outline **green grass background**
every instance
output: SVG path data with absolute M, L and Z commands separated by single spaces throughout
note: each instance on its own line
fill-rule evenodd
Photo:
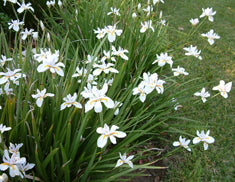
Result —
M 217 92 L 210 90 L 215 86 L 219 84 L 219 80 L 224 80 L 226 83 L 233 80 L 233 86 L 228 98 L 229 99 L 225 99 L 220 95 L 207 102 L 191 106 L 191 103 L 186 104 L 181 111 L 182 116 L 185 116 L 195 121 L 178 120 L 173 122 L 177 125 L 179 130 L 183 130 L 196 135 L 196 130 L 211 129 L 211 134 L 215 139 L 215 143 L 210 145 L 208 150 L 204 152 L 202 145 L 193 147 L 195 152 L 190 153 L 185 150 L 169 158 L 169 169 L 166 177 L 164 181 L 235 181 L 234 172 L 234 160 L 235 152 L 234 148 L 235 142 L 234 128 L 235 124 L 234 114 L 235 94 L 234 88 L 235 70 L 235 1 L 231 0 L 166 0 L 164 5 L 160 5 L 164 15 L 169 23 L 169 26 L 177 28 L 182 33 L 187 32 L 191 29 L 191 25 L 188 21 L 192 18 L 199 18 L 202 12 L 202 8 L 213 7 L 213 11 L 218 11 L 214 17 L 214 22 L 205 21 L 206 25 L 195 34 L 185 45 L 188 46 L 192 44 L 202 50 L 201 54 L 203 58 L 201 61 L 194 59 L 192 65 L 186 62 L 190 60 L 182 60 L 181 64 L 186 70 L 191 71 L 188 77 L 200 77 L 199 83 L 207 82 L 211 82 L 205 86 L 212 96 Z M 221 39 L 215 40 L 215 44 L 210 46 L 207 41 L 200 36 L 200 33 L 207 33 L 210 29 L 212 29 L 221 36 Z M 171 135 L 173 139 L 183 133 L 178 132 Z M 172 38 L 178 35 L 173 30 L 170 34 Z M 208 126 L 200 129 L 199 125 Z

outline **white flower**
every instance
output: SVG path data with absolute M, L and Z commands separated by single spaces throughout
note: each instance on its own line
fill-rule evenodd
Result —
M 209 97 L 210 97 L 209 91 L 208 93 L 207 91 L 206 93 L 205 88 L 202 88 L 201 92 L 197 92 L 193 95 L 197 96 L 201 96 L 203 103 L 207 102 L 206 101 L 206 98 Z
M 120 16 L 119 9 L 118 9 L 111 7 L 110 10 L 111 8 L 111 12 L 108 12 L 107 15 L 113 14 L 116 15 Z
M 0 125 L 0 131 L 2 135 L 5 131 L 7 131 L 11 130 L 11 127 L 6 127 L 5 125 L 1 124 Z
M 37 40 L 38 38 L 38 32 L 32 32 L 32 36 L 34 40 Z
M 49 43 L 50 41 L 50 33 L 48 31 L 46 35 L 47 35 L 47 39 Z
M 115 101 L 114 104 L 114 108 L 116 109 L 114 113 L 114 115 L 118 115 L 119 111 L 119 108 L 124 104 L 117 101 Z
M 19 26 L 24 24 L 24 22 L 20 22 L 17 18 L 17 20 L 11 20 L 11 23 L 8 23 L 9 26 L 8 29 L 12 29 L 17 32 L 19 31 Z
M 115 167 L 118 167 L 125 163 L 128 164 L 132 169 L 133 167 L 133 163 L 131 161 L 134 157 L 134 155 L 130 155 L 129 157 L 126 157 L 126 153 L 125 152 L 122 156 L 121 153 L 119 153 L 120 158 L 117 162 L 117 163 Z
M 87 70 L 85 68 L 81 68 L 81 69 L 78 67 L 76 67 L 76 72 L 78 73 L 75 73 L 71 76 L 74 77 L 79 77 L 83 75 L 86 75 L 87 74 Z
M 5 83 L 11 80 L 11 82 L 12 80 L 14 84 L 16 80 L 22 77 L 25 77 L 25 75 L 21 73 L 16 73 L 22 70 L 20 69 L 16 69 L 12 71 L 8 68 L 7 67 L 7 71 L 6 73 L 2 72 L 0 72 L 0 75 L 4 75 L 0 78 L 0 85 Z
M 104 62 L 106 59 L 116 62 L 116 61 L 115 57 L 113 57 L 111 56 L 115 54 L 111 53 L 111 51 L 107 51 L 107 53 L 104 49 L 103 52 L 104 56 L 101 58 L 101 62 Z
M 166 25 L 166 20 L 162 19 L 161 20 L 159 23 L 164 26 Z
M 93 62 L 93 64 L 94 66 L 96 62 L 99 62 L 97 57 L 96 57 L 89 55 L 87 57 L 87 61 L 86 59 L 85 64 L 89 64 Z
M 200 56 L 201 50 L 197 50 L 197 46 L 193 47 L 191 44 L 190 47 L 188 47 L 182 48 L 187 51 L 189 52 L 185 53 L 185 55 L 190 56 L 191 55 L 199 59 L 200 60 L 202 60 L 202 57 Z
M 116 49 L 113 45 L 112 48 L 112 55 L 120 56 L 122 59 L 127 60 L 128 60 L 128 57 L 124 54 L 129 52 L 127 51 L 129 50 L 124 49 L 119 46 L 119 48 L 117 51 Z
M 46 4 L 49 8 L 50 8 L 50 7 L 55 5 L 55 0 L 50 0 L 52 1 L 47 1 Z
M 32 94 L 32 96 L 34 99 L 38 99 L 36 101 L 37 106 L 40 107 L 42 106 L 43 100 L 45 97 L 50 96 L 48 97 L 52 97 L 55 95 L 51 93 L 46 93 L 46 89 L 43 89 L 41 92 L 38 88 L 37 90 L 37 94 Z
M 8 151 L 6 150 L 4 150 L 3 161 L 4 162 L 0 164 L 0 170 L 3 171 L 7 170 L 9 167 L 9 173 L 11 177 L 20 176 L 20 174 L 21 174 L 19 170 L 18 165 L 26 162 L 26 159 L 24 157 L 22 158 L 19 157 L 14 154 L 10 157 Z
M 116 25 L 112 26 L 110 25 L 106 27 L 105 26 L 105 31 L 108 35 L 108 38 L 109 42 L 114 42 L 116 39 L 116 35 L 119 36 L 122 34 L 122 30 L 120 29 L 116 29 Z
M 157 58 L 152 64 L 154 64 L 158 62 L 158 66 L 162 67 L 163 66 L 167 63 L 172 67 L 173 61 L 172 62 L 172 58 L 170 55 L 169 57 L 167 53 L 161 53 L 160 55 L 156 54 Z
M 164 3 L 164 0 L 153 0 L 153 4 L 155 5 L 155 4 L 160 2 L 163 3 Z
M 22 163 L 18 165 L 18 167 L 21 173 L 23 173 L 23 176 L 22 174 L 20 175 L 22 179 L 26 174 L 25 173 L 25 172 L 31 169 L 36 165 L 32 163 L 27 163 L 27 165 L 25 160 L 25 163 Z
M 141 7 L 141 3 L 138 3 L 137 7 L 138 11 Z
M 207 9 L 202 8 L 203 13 L 200 15 L 200 18 L 207 16 L 208 16 L 209 21 L 213 22 L 214 20 L 213 16 L 216 14 L 216 11 L 213 12 L 212 8 L 205 8 Z
M 186 140 L 186 138 L 182 138 L 180 135 L 179 140 L 180 141 L 177 141 L 173 142 L 173 146 L 178 147 L 176 146 L 181 146 L 188 150 L 188 151 L 192 151 L 191 150 L 188 145 L 190 142 L 190 140 Z
M 190 19 L 190 23 L 194 26 L 198 24 L 199 23 L 199 19 L 197 18 L 193 19 Z
M 137 16 L 138 15 L 134 12 L 132 15 L 132 18 L 136 18 Z
M 39 63 L 48 60 L 46 59 L 50 59 L 49 57 L 53 56 L 54 57 L 57 59 L 59 58 L 59 51 L 57 50 L 55 50 L 55 53 L 52 53 L 50 49 L 47 50 L 46 48 L 42 49 L 41 47 L 40 52 L 41 53 L 37 54 L 35 53 L 33 57 L 34 57 L 35 60 L 39 62 Z
M 9 150 L 9 151 L 11 154 L 15 154 L 15 156 L 20 157 L 20 153 L 19 150 L 23 145 L 23 143 L 17 144 L 13 145 L 15 144 L 10 143 Z
M 152 6 L 148 6 L 145 10 L 144 8 L 143 11 L 147 12 L 147 15 L 148 17 L 153 10 L 153 7 Z
M 223 98 L 228 98 L 228 91 L 229 93 L 232 87 L 232 82 L 230 82 L 226 84 L 225 84 L 224 80 L 221 80 L 219 85 L 212 88 L 214 89 L 211 90 L 218 90 L 220 92 L 221 96 L 225 97 Z
M 199 137 L 195 137 L 193 140 L 193 144 L 196 144 L 202 141 L 203 143 L 204 141 L 204 150 L 207 150 L 208 148 L 208 144 L 214 143 L 215 139 L 213 137 L 209 136 L 210 130 L 207 131 L 205 135 L 204 131 L 203 129 L 201 133 L 199 133 L 198 129 L 197 132 L 197 136 Z
M 152 26 L 152 20 L 149 20 L 147 23 L 145 20 L 144 25 L 141 21 L 141 26 L 142 26 L 140 30 L 141 33 L 143 33 L 149 28 L 151 28 L 154 33 L 154 28 Z
M 99 39 L 103 38 L 105 35 L 106 34 L 105 29 L 100 29 L 98 26 L 97 30 L 94 30 L 94 34 L 95 33 L 98 35 L 96 37 Z
M 214 39 L 220 39 L 220 36 L 218 34 L 214 33 L 214 31 L 212 28 L 209 32 L 201 34 L 201 36 L 209 38 L 208 39 L 208 41 L 210 45 L 213 45 L 214 43 Z
M 62 110 L 66 108 L 67 107 L 71 107 L 73 104 L 76 108 L 80 108 L 81 110 L 82 106 L 80 103 L 76 102 L 77 96 L 77 95 L 75 92 L 73 96 L 69 95 L 71 94 L 68 95 L 64 98 L 63 99 L 65 102 L 62 104 L 61 105 L 60 110 Z
M 134 88 L 133 91 L 133 95 L 140 94 L 139 99 L 142 101 L 140 102 L 144 102 L 146 98 L 145 87 L 145 86 L 144 82 L 142 82 L 137 86 L 139 87 Z
M 151 93 L 156 87 L 157 92 L 160 94 L 162 94 L 164 91 L 163 83 L 164 85 L 165 81 L 159 79 L 158 81 L 158 74 L 156 73 L 150 75 L 150 73 L 144 73 L 143 76 L 143 82 L 145 86 L 144 91 L 147 94 Z
M 5 92 L 6 95 L 10 95 L 13 94 L 14 96 L 13 91 L 13 90 L 14 89 L 10 88 L 9 89 L 10 83 L 11 82 L 7 81 L 4 86 L 4 92 L 2 88 L 0 88 L 0 95 L 1 95 Z M 13 83 L 17 84 L 18 81 L 14 80 L 16 81 L 13 81 Z
M 22 33 L 22 40 L 25 40 L 27 37 L 28 36 L 32 34 L 34 30 L 34 29 L 27 30 L 29 29 L 25 28 L 25 31 L 20 32 L 21 35 Z
M 34 12 L 34 9 L 32 7 L 30 2 L 26 4 L 25 3 L 23 0 L 22 4 L 21 4 L 17 2 L 18 5 L 20 6 L 17 10 L 18 13 L 21 13 L 26 10 L 32 10 L 30 11 Z
M 1 56 L 0 62 L 1 66 L 4 66 L 6 61 L 12 61 L 14 59 L 10 58 L 6 58 L 6 56 L 2 55 Z
M 61 0 L 58 1 L 58 6 L 61 8 L 63 4 L 62 4 Z
M 108 90 L 108 85 L 106 84 L 104 84 L 102 89 L 100 90 L 98 90 L 96 86 L 93 86 L 92 91 L 92 93 L 87 94 L 83 93 L 83 96 L 89 97 L 89 101 L 85 104 L 85 113 L 94 108 L 95 112 L 98 113 L 102 112 L 102 104 L 100 103 L 104 103 L 104 105 L 108 108 L 112 108 L 114 107 L 114 103 L 112 99 L 111 99 L 105 95 Z
M 182 67 L 177 66 L 179 67 L 175 68 L 173 68 L 172 71 L 174 72 L 174 76 L 179 76 L 180 74 L 187 75 L 190 73 L 184 71 L 186 70 Z
M 7 175 L 4 173 L 1 175 L 0 176 L 0 181 L 3 182 L 8 182 L 8 180 L 9 180 Z
M 97 142 L 97 146 L 100 148 L 102 148 L 107 144 L 108 138 L 110 139 L 111 143 L 116 144 L 117 142 L 116 143 L 116 139 L 115 137 L 119 138 L 123 138 L 126 137 L 126 133 L 125 133 L 121 131 L 115 131 L 120 128 L 119 127 L 115 125 L 112 125 L 110 130 L 109 128 L 110 127 L 106 124 L 105 123 L 103 129 L 102 127 L 98 127 L 96 131 L 98 133 L 102 135 L 98 138 Z
M 90 83 L 88 83 L 86 88 L 85 86 L 84 89 L 81 93 L 81 95 L 85 98 L 89 98 L 94 96 L 92 88 Z
M 52 74 L 56 73 L 61 76 L 64 76 L 64 72 L 63 71 L 60 67 L 65 67 L 65 65 L 61 62 L 57 63 L 58 61 L 58 54 L 49 54 L 48 56 L 47 54 L 47 59 L 42 61 L 44 62 L 38 66 L 37 69 L 38 72 L 43 72 L 49 69 Z
M 45 27 L 42 21 L 40 19 L 40 26 L 43 32 L 44 30 L 45 32 Z
M 93 75 L 96 76 L 100 75 L 102 72 L 102 71 L 106 74 L 108 74 L 110 72 L 114 73 L 118 73 L 120 72 L 112 67 L 113 66 L 115 65 L 111 63 L 107 63 L 107 64 L 104 62 L 103 61 L 101 65 L 95 64 L 94 67 L 98 68 L 93 71 Z
M 5 6 L 7 1 L 8 1 L 14 4 L 17 3 L 17 0 L 3 0 L 4 2 L 3 6 L 4 5 Z

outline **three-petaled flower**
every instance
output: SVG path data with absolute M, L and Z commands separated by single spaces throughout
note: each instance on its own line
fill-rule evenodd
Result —
M 115 137 L 119 138 L 123 138 L 126 137 L 126 133 L 125 133 L 121 131 L 115 131 L 120 128 L 119 127 L 115 125 L 112 125 L 110 130 L 109 128 L 110 127 L 106 124 L 105 123 L 103 129 L 102 127 L 98 127 L 96 131 L 98 133 L 102 135 L 98 138 L 97 143 L 97 145 L 99 148 L 103 148 L 107 143 L 109 137 L 111 142 L 111 143 L 116 144 L 117 142 L 116 143 L 116 139 Z
M 108 89 L 108 85 L 106 84 L 104 84 L 102 89 L 100 90 L 95 86 L 94 85 L 91 91 L 91 92 L 84 94 L 86 93 L 83 93 L 83 97 L 85 95 L 86 99 L 88 96 L 89 100 L 85 105 L 85 112 L 87 112 L 92 109 L 94 108 L 95 112 L 98 113 L 102 112 L 102 104 L 100 103 L 104 103 L 104 105 L 108 108 L 112 108 L 114 107 L 114 103 L 112 99 L 111 99 L 105 95 Z
M 207 9 L 202 8 L 203 13 L 200 15 L 200 18 L 207 16 L 208 16 L 208 20 L 212 22 L 214 21 L 214 20 L 213 16 L 217 13 L 216 12 L 215 10 L 214 13 L 212 8 L 205 8 Z
M 9 154 L 7 150 L 4 150 L 3 161 L 4 162 L 0 164 L 0 170 L 3 171 L 7 170 L 9 167 L 9 173 L 11 177 L 20 176 L 21 174 L 19 170 L 18 165 L 19 165 L 26 162 L 26 158 L 19 158 L 21 157 L 14 155 L 16 154 L 12 154 L 10 158 Z
M 63 71 L 60 67 L 65 67 L 65 65 L 61 62 L 57 63 L 58 61 L 58 55 L 56 54 L 50 54 L 46 56 L 48 57 L 47 58 L 46 60 L 44 59 L 42 64 L 41 64 L 37 67 L 37 71 L 39 72 L 43 72 L 49 69 L 52 74 L 56 73 L 61 76 L 64 76 L 64 72 Z
M 208 39 L 208 41 L 210 45 L 213 45 L 214 43 L 214 39 L 220 39 L 220 37 L 216 32 L 215 34 L 213 29 L 212 28 L 209 32 L 201 34 L 201 36 L 209 38 Z
M 191 150 L 188 145 L 190 142 L 190 140 L 186 140 L 186 138 L 182 138 L 182 136 L 180 136 L 179 139 L 179 141 L 177 141 L 173 142 L 173 146 L 178 147 L 176 146 L 181 146 L 185 148 L 186 150 L 191 151 Z
M 41 92 L 38 88 L 37 90 L 37 94 L 32 94 L 32 97 L 36 99 L 37 99 L 36 102 L 37 106 L 40 107 L 42 106 L 43 100 L 45 97 L 50 96 L 48 97 L 52 97 L 55 95 L 51 93 L 46 93 L 46 89 L 43 89 Z
M 173 61 L 172 62 L 172 57 L 167 55 L 169 54 L 167 53 L 162 53 L 159 55 L 156 54 L 157 58 L 152 64 L 154 64 L 158 62 L 158 66 L 162 67 L 163 66 L 167 63 L 172 67 Z
M 199 133 L 198 129 L 197 131 L 197 136 L 199 137 L 195 137 L 193 140 L 193 144 L 196 144 L 202 141 L 203 143 L 204 141 L 204 150 L 207 150 L 208 148 L 208 144 L 214 143 L 215 139 L 213 137 L 209 136 L 210 132 L 210 130 L 207 131 L 205 135 L 204 131 L 203 129 L 201 133 Z
M 212 88 L 214 89 L 211 90 L 218 90 L 220 92 L 221 96 L 224 96 L 222 97 L 227 98 L 228 96 L 228 94 L 226 93 L 230 92 L 232 86 L 232 82 L 230 82 L 226 84 L 225 84 L 224 80 L 221 80 L 219 85 Z
M 190 73 L 186 72 L 184 68 L 183 67 L 179 67 L 179 65 L 177 68 L 173 68 L 172 71 L 174 72 L 174 76 L 179 76 L 180 74 L 187 75 Z
M 77 93 L 73 93 L 75 94 L 72 96 L 70 94 L 68 95 L 64 98 L 63 99 L 65 102 L 61 104 L 60 110 L 62 110 L 66 108 L 67 107 L 71 107 L 73 104 L 76 108 L 80 108 L 81 110 L 82 106 L 80 103 L 76 102 L 77 97 Z
M 147 21 L 149 22 L 145 21 L 143 24 L 141 21 L 141 26 L 142 26 L 140 30 L 141 33 L 144 33 L 148 28 L 152 29 L 153 33 L 154 32 L 154 28 L 152 26 L 152 20 Z
M 120 158 L 117 162 L 117 163 L 115 167 L 118 167 L 125 163 L 127 164 L 132 168 L 133 168 L 133 164 L 131 160 L 134 158 L 134 155 L 129 155 L 131 156 L 127 157 L 126 154 L 125 152 L 122 156 L 121 153 L 119 153 Z
M 201 92 L 197 92 L 193 94 L 196 96 L 201 96 L 203 103 L 207 102 L 206 101 L 206 98 L 209 97 L 210 97 L 209 91 L 208 93 L 207 91 L 206 93 L 205 88 L 202 88 Z

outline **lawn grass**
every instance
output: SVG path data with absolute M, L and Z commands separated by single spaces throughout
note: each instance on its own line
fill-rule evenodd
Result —
M 198 105 L 185 104 L 183 108 L 179 112 L 179 116 L 184 116 L 196 121 L 175 120 L 176 124 L 169 130 L 173 133 L 170 137 L 178 139 L 181 130 L 196 134 L 196 130 L 211 129 L 211 134 L 216 140 L 214 144 L 210 145 L 208 150 L 204 151 L 202 146 L 194 146 L 194 152 L 190 153 L 185 150 L 169 158 L 169 168 L 165 181 L 234 181 L 234 147 L 235 143 L 234 126 L 235 122 L 234 117 L 235 92 L 233 87 L 227 100 L 220 96 L 220 95 L 210 100 L 204 104 L 201 101 Z M 219 0 L 215 1 L 211 0 L 204 1 L 198 0 L 184 0 L 172 1 L 168 0 L 162 5 L 163 13 L 167 18 L 170 27 L 175 27 L 182 32 L 189 32 L 191 28 L 190 18 L 199 18 L 202 12 L 202 8 L 213 7 L 213 11 L 218 11 L 214 17 L 214 22 L 206 21 L 205 25 L 192 37 L 184 44 L 187 46 L 191 45 L 198 46 L 202 51 L 203 60 L 191 60 L 192 64 L 187 63 L 190 59 L 180 62 L 190 73 L 188 78 L 200 77 L 199 82 L 205 85 L 207 90 L 214 96 L 216 91 L 211 91 L 212 87 L 218 85 L 220 80 L 224 80 L 225 82 L 234 81 L 235 77 L 235 21 L 234 17 L 235 11 L 235 1 L 229 0 Z M 222 37 L 212 46 L 209 45 L 206 39 L 203 39 L 199 34 L 208 32 L 211 28 Z M 170 35 L 173 37 L 178 36 L 173 30 Z

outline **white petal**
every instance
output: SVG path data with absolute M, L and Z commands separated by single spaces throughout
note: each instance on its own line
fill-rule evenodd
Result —
M 121 131 L 115 131 L 113 135 L 116 137 L 121 138 L 122 138 L 126 137 L 126 133 Z
M 92 109 L 93 109 L 95 103 L 94 100 L 89 100 L 85 105 L 85 113 Z
M 114 42 L 116 38 L 116 34 L 114 32 L 112 36 L 109 32 L 108 37 L 109 42 Z
M 139 99 L 142 101 L 140 102 L 144 102 L 146 98 L 146 95 L 141 93 L 139 97 Z
M 80 103 L 76 102 L 72 104 L 77 108 L 80 108 L 81 110 L 82 106 Z
M 230 92 L 231 91 L 232 83 L 233 82 L 230 82 L 225 85 L 225 90 L 226 92 Z
M 207 150 L 208 149 L 208 145 L 205 141 L 204 143 L 204 150 Z
M 128 165 L 132 168 L 133 168 L 133 163 L 130 161 L 128 161 Z
M 38 66 L 37 69 L 38 72 L 43 72 L 49 69 L 48 65 L 44 64 L 42 64 Z
M 102 135 L 98 138 L 97 142 L 97 146 L 100 148 L 102 148 L 106 145 L 108 137 L 106 135 Z
M 129 161 L 133 159 L 134 157 L 134 155 L 131 155 L 125 160 Z
M 100 101 L 99 101 L 95 103 L 94 108 L 95 112 L 98 113 L 102 112 L 102 105 Z
M 193 144 L 196 144 L 200 142 L 201 140 L 201 138 L 197 137 L 196 136 L 193 140 Z
M 117 167 L 121 166 L 124 162 L 120 159 L 117 161 L 117 163 L 115 167 Z
M 97 133 L 101 134 L 105 133 L 104 132 L 102 127 L 98 127 L 96 130 Z
M 64 103 L 62 105 L 61 103 L 60 110 L 61 110 L 65 109 L 67 105 L 68 104 Z
M 176 146 L 180 146 L 180 142 L 176 141 L 174 143 L 173 141 L 173 146 L 178 147 Z
M 43 102 L 43 98 L 41 97 L 37 99 L 36 102 L 37 106 L 40 107 L 41 107 Z
M 93 75 L 96 76 L 100 75 L 102 71 L 103 70 L 99 68 L 93 71 Z
M 111 134 L 110 139 L 111 143 L 116 144 L 117 142 L 116 143 L 116 138 L 112 135 Z
M 205 138 L 207 139 L 205 141 L 210 144 L 213 143 L 214 143 L 215 139 L 213 137 L 209 136 Z
M 107 108 L 114 108 L 115 104 L 114 104 L 113 100 L 108 97 L 104 97 L 104 99 L 103 97 L 101 102 L 103 102 Z
M 0 164 L 0 170 L 2 171 L 6 171 L 4 170 L 8 169 L 9 165 L 8 165 L 4 163 Z
M 57 74 L 63 77 L 64 76 L 64 72 L 63 71 L 60 67 L 56 67 L 55 70 Z
M 4 76 L 5 77 L 1 77 L 0 80 L 0 84 L 3 84 L 7 82 L 8 80 L 8 78 Z

